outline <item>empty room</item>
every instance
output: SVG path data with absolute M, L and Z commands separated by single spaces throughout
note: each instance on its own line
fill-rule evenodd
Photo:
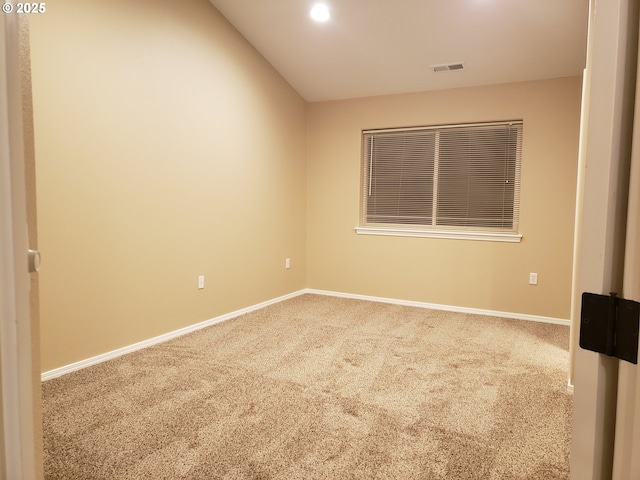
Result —
M 589 1 L 471 0 L 441 1 L 162 0 L 56 0 L 30 6 L 18 20 L 26 187 L 30 248 L 38 249 L 42 265 L 31 276 L 31 331 L 33 383 L 33 479 L 261 479 L 265 478 L 530 479 L 606 478 L 579 473 L 597 447 L 576 444 L 574 376 L 580 309 L 580 251 L 589 249 L 581 220 L 593 187 L 583 177 L 588 141 L 585 104 L 599 112 L 585 68 L 599 55 L 591 28 Z

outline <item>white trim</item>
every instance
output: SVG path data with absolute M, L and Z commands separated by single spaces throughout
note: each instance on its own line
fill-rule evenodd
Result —
M 493 122 L 484 122 L 461 124 L 439 125 L 428 126 L 408 127 L 373 129 L 362 130 L 362 134 L 390 133 L 389 132 L 415 131 L 434 130 L 441 130 L 458 128 L 475 127 L 502 126 L 523 125 L 523 119 L 518 120 L 513 120 Z
M 115 350 L 42 373 L 41 380 L 46 381 L 90 366 L 95 365 L 150 346 L 171 340 L 192 332 L 214 325 L 239 316 L 304 294 L 312 294 L 371 301 L 438 310 L 514 319 L 569 326 L 569 320 L 538 316 L 452 306 L 363 295 L 305 288 L 301 290 L 208 320 Z
M 0 243 L 0 346 L 2 425 L 2 443 L 4 450 L 0 454 L 0 478 L 31 480 L 36 478 L 36 441 L 34 419 L 34 397 L 32 373 L 32 344 L 29 296 L 29 275 L 26 262 L 28 243 L 22 108 L 22 76 L 20 63 L 19 17 L 15 13 L 3 15 L 0 19 Z
M 5 42 L 6 30 L 5 23 L 8 19 L 2 18 L 0 22 L 0 237 L 0 366 L 1 414 L 2 438 L 0 456 L 1 469 L 0 478 L 20 478 L 22 474 L 20 407 L 20 387 L 22 379 L 20 372 L 17 335 L 18 297 L 16 291 L 19 287 L 16 275 L 14 252 L 15 235 L 14 228 L 14 215 L 19 214 L 13 203 L 13 189 L 21 186 L 12 184 L 12 164 L 10 142 L 9 89 L 7 85 L 8 65 L 5 52 L 8 47 Z M 25 221 L 24 214 L 21 220 Z
M 374 235 L 387 236 L 410 237 L 435 238 L 466 240 L 470 240 L 491 241 L 516 243 L 520 242 L 523 234 L 507 233 L 478 232 L 464 231 L 430 230 L 405 229 L 374 227 L 355 227 L 356 233 L 360 235 Z
M 102 354 L 42 373 L 41 380 L 45 381 L 94 365 L 104 362 L 147 347 L 174 339 L 193 332 L 225 321 L 288 299 L 296 297 L 306 293 L 303 289 L 289 294 L 262 302 L 258 304 L 235 311 L 180 329 Z
M 567 384 L 567 392 L 572 395 L 573 395 L 574 391 L 574 385 L 569 382 Z
M 454 312 L 461 313 L 465 313 L 488 316 L 529 321 L 553 324 L 565 326 L 570 326 L 570 320 L 526 314 L 496 311 L 464 307 L 436 304 L 414 301 L 388 298 L 338 292 L 313 289 L 306 288 L 303 293 L 355 299 L 407 306 Z

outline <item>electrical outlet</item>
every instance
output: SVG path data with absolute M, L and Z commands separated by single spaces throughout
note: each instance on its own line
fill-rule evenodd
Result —
M 290 258 L 286 258 L 285 261 L 285 267 L 286 269 L 290 269 L 291 265 Z
M 529 284 L 532 285 L 537 285 L 538 283 L 538 275 L 539 274 L 531 272 L 529 278 Z
M 204 275 L 200 275 L 199 277 L 198 275 L 198 289 L 204 289 L 205 283 L 205 279 Z

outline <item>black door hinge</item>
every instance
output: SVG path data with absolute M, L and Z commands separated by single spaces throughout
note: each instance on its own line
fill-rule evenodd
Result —
M 638 335 L 640 319 L 640 302 L 618 298 L 614 292 L 608 296 L 589 293 L 583 293 L 582 301 L 580 337 L 580 348 L 616 357 L 634 364 L 638 363 Z

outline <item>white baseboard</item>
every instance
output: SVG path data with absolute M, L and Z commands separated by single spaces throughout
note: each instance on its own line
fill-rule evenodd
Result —
M 295 292 L 217 317 L 143 341 L 102 354 L 42 373 L 41 376 L 41 381 L 45 381 L 115 358 L 157 344 L 164 342 L 207 327 L 265 307 L 306 293 L 303 289 Z
M 225 321 L 279 302 L 305 294 L 312 294 L 364 300 L 438 310 L 482 315 L 570 326 L 569 320 L 531 315 L 478 309 L 387 298 L 305 288 L 301 290 L 211 319 L 143 341 L 102 354 L 77 362 L 45 372 L 41 373 L 41 381 L 46 381 L 96 364 L 116 358 L 129 353 L 176 338 L 181 336 Z
M 388 298 L 329 291 L 312 289 L 307 288 L 302 291 L 305 293 L 338 297 L 356 299 L 408 306 L 461 313 L 465 313 L 505 318 L 547 323 L 566 326 L 570 326 L 570 320 L 564 319 L 532 315 L 479 309 L 464 307 L 452 306 L 437 304 Z

